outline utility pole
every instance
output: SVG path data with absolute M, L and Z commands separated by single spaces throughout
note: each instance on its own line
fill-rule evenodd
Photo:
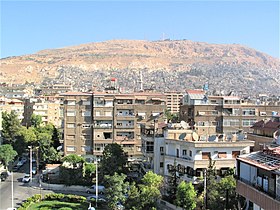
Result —
M 98 161 L 96 157 L 96 207 L 97 209 L 98 195 Z
M 204 209 L 206 210 L 207 208 L 207 169 L 205 169 L 204 172 Z
M 32 182 L 32 146 L 28 146 L 28 147 L 30 150 L 30 182 Z

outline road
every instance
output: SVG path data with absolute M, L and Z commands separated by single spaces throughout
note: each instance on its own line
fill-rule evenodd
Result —
M 13 172 L 13 189 L 14 193 L 13 194 L 14 198 L 13 200 L 13 204 L 15 208 L 18 208 L 23 201 L 35 194 L 40 194 L 44 195 L 50 193 L 54 193 L 54 191 L 41 189 L 39 187 L 38 180 L 35 176 L 32 183 L 23 183 L 21 180 L 25 173 L 29 173 L 29 163 L 25 163 L 22 167 L 18 172 Z M 12 175 L 10 175 L 6 181 L 0 183 L 0 210 L 5 210 L 12 207 Z M 85 193 L 79 192 L 71 192 L 78 195 L 88 196 L 88 194 L 84 192 Z M 55 191 L 55 193 L 60 193 L 71 194 L 64 191 Z
M 19 207 L 22 202 L 33 195 L 42 193 L 42 195 L 52 192 L 53 191 L 47 190 L 40 190 L 40 188 L 37 188 L 33 186 L 35 184 L 27 183 L 23 183 L 22 181 L 22 177 L 23 177 L 25 173 L 29 173 L 29 162 L 26 162 L 17 172 L 13 172 L 13 175 L 10 175 L 5 181 L 0 183 L 0 210 L 5 210 L 8 208 L 12 207 L 12 204 L 15 208 Z M 12 176 L 13 178 L 13 205 L 12 202 Z M 34 183 L 37 180 L 33 180 Z

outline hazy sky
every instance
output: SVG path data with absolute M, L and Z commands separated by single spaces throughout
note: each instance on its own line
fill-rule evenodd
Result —
M 165 1 L 60 1 L 51 0 L 47 1 L 26 1 L 0 0 L 1 14 L 1 27 L 0 58 L 34 53 L 40 50 L 53 48 L 57 48 L 91 42 L 99 42 L 114 39 L 126 39 L 157 40 L 164 38 L 181 39 L 213 43 L 235 43 L 242 44 L 261 51 L 273 56 L 280 58 L 279 50 L 280 46 L 279 41 L 279 0 L 271 1 L 266 0 L 260 1 Z

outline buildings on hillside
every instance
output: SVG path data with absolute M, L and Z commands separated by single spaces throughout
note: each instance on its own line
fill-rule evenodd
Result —
M 278 102 L 269 103 L 265 102 L 257 101 L 255 103 L 246 101 L 237 96 L 213 96 L 207 95 L 206 91 L 200 90 L 188 90 L 183 98 L 182 102 L 182 106 L 180 108 L 180 119 L 187 121 L 194 120 L 196 125 L 202 125 L 206 123 L 216 126 L 217 133 L 223 133 L 230 134 L 236 133 L 241 131 L 246 132 L 251 131 L 250 127 L 256 122 L 266 118 L 270 118 L 280 112 L 280 103 Z
M 142 158 L 142 145 L 140 131 L 140 127 L 144 124 L 148 126 L 154 125 L 155 121 L 163 122 L 163 113 L 166 108 L 165 97 L 163 94 L 142 92 L 142 93 L 125 94 L 113 93 L 95 93 L 70 92 L 64 94 L 64 149 L 65 155 L 72 154 L 91 156 L 101 156 L 105 146 L 114 142 L 122 145 L 130 160 Z

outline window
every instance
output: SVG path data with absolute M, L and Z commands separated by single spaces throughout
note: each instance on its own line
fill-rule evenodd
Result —
M 105 116 L 112 116 L 112 111 L 105 111 Z
M 190 149 L 189 154 L 189 156 L 192 157 L 192 151 Z
M 242 120 L 242 126 L 247 127 L 253 126 L 255 124 L 256 120 L 257 119 L 246 119 Z
M 89 124 L 84 124 L 83 123 L 82 128 L 90 128 L 92 126 Z
M 223 126 L 239 126 L 240 123 L 238 119 L 224 119 L 223 122 Z
M 91 111 L 83 111 L 82 114 L 82 116 L 91 116 Z
M 95 116 L 101 116 L 101 112 L 100 111 L 96 111 L 95 114 Z
M 74 141 L 75 139 L 75 135 L 67 135 L 67 140 L 71 140 Z
M 72 110 L 74 111 L 71 110 L 69 110 L 66 112 L 66 116 L 75 116 L 76 115 L 76 111 Z
M 218 152 L 218 158 L 227 158 L 227 153 L 225 152 Z
M 252 109 L 243 109 L 242 111 L 242 115 L 245 116 L 255 116 L 256 112 L 255 114 L 255 108 L 250 108 Z
M 77 149 L 73 146 L 68 146 L 67 145 L 66 150 L 70 152 L 73 152 Z
M 187 154 L 187 150 L 184 149 L 182 153 L 183 156 L 186 156 Z
M 73 100 L 68 100 L 67 103 L 67 105 L 72 106 L 76 105 L 76 102 Z
M 163 162 L 160 162 L 160 167 L 163 168 L 164 164 Z
M 90 152 L 91 151 L 91 147 L 89 146 L 82 146 L 81 149 L 83 152 Z
M 202 152 L 202 159 L 205 159 L 209 160 L 210 156 L 210 152 Z
M 84 100 L 82 100 L 82 104 L 85 105 L 90 105 L 90 101 Z
M 75 124 L 73 123 L 67 123 L 66 127 L 69 128 L 75 128 Z

